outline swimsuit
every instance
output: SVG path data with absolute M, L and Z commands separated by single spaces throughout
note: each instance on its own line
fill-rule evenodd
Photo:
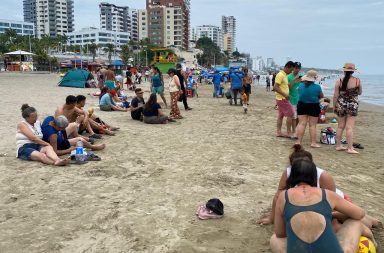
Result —
M 356 83 L 356 87 L 348 89 L 344 91 L 340 91 L 340 94 L 337 100 L 335 107 L 335 113 L 336 113 L 338 117 L 344 117 L 348 115 L 351 116 L 357 116 L 358 112 L 359 103 L 358 98 L 359 93 L 359 89 L 358 82 L 359 84 L 359 79 L 357 79 Z M 340 78 L 340 83 L 342 83 L 342 81 Z
M 321 253 L 327 252 L 338 253 L 344 253 L 339 243 L 333 230 L 331 222 L 332 218 L 332 210 L 326 198 L 326 193 L 324 189 L 322 189 L 322 200 L 318 203 L 306 206 L 297 206 L 290 203 L 288 196 L 288 191 L 285 192 L 285 199 L 286 201 L 284 209 L 284 217 L 286 225 L 287 241 L 287 253 L 298 253 L 302 252 Z M 308 211 L 317 213 L 324 216 L 326 223 L 324 231 L 321 234 L 318 239 L 311 243 L 308 243 L 300 239 L 295 233 L 292 228 L 291 223 L 291 218 L 297 214 L 303 212 L 310 212 Z M 314 227 L 318 224 L 313 224 Z

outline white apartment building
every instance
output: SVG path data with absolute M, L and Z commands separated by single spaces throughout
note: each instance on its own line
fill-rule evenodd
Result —
M 148 19 L 147 10 L 145 9 L 142 9 L 138 10 L 138 36 L 139 40 L 144 40 L 142 39 L 148 38 Z
M 165 32 L 164 37 L 164 41 L 163 43 L 166 47 L 173 46 L 181 48 L 183 47 L 183 38 L 184 34 L 183 27 L 183 16 L 182 18 L 183 13 L 182 8 L 178 6 L 174 6 L 176 7 L 165 7 L 164 12 L 164 30 Z
M 236 18 L 232 16 L 222 16 L 222 31 L 224 35 L 227 34 L 228 34 L 227 38 L 231 37 L 230 38 L 231 42 L 229 43 L 228 41 L 228 45 L 229 45 L 232 47 L 230 48 L 226 48 L 225 50 L 233 52 L 236 50 Z
M 6 29 L 11 29 L 15 30 L 18 35 L 24 35 L 22 36 L 28 35 L 26 36 L 30 35 L 34 36 L 35 32 L 35 28 L 33 23 L 29 22 L 17 21 L 12 20 L 0 19 L 0 34 L 4 33 Z
M 43 35 L 47 35 L 52 37 L 56 37 L 58 35 L 64 35 L 68 33 L 74 31 L 74 4 L 73 0 L 23 0 L 24 21 L 34 23 L 35 27 L 35 35 L 40 38 Z
M 131 9 L 127 6 L 119 6 L 112 4 L 107 3 L 103 2 L 99 4 L 100 14 L 100 26 L 102 30 L 105 30 L 119 32 L 128 32 L 132 36 L 129 38 L 135 41 L 138 41 L 139 36 L 138 31 L 138 11 L 134 9 Z
M 116 50 L 120 50 L 122 45 L 124 45 L 128 43 L 130 36 L 130 34 L 126 32 L 118 32 L 105 30 L 92 27 L 88 27 L 90 28 L 85 28 L 79 31 L 72 32 L 67 34 L 69 40 L 68 45 L 79 45 L 83 47 L 87 47 L 87 45 L 94 43 L 99 45 L 100 48 L 106 47 L 107 44 L 113 44 L 116 48 Z
M 201 26 L 197 26 L 196 31 L 196 40 L 197 40 L 204 37 L 210 38 L 223 52 L 224 48 L 224 39 L 222 31 L 220 27 L 212 25 L 203 25 Z

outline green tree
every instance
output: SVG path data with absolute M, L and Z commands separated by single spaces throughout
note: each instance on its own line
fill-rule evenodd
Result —
M 132 52 L 130 46 L 127 44 L 126 44 L 121 47 L 120 57 L 125 65 L 128 65 L 129 63 L 129 59 L 131 56 Z
M 89 51 L 92 55 L 93 62 L 95 61 L 97 50 L 99 47 L 97 44 L 93 43 L 89 44 L 88 47 Z
M 108 54 L 108 59 L 110 64 L 112 61 L 112 55 L 115 51 L 115 46 L 113 44 L 109 43 L 110 44 L 106 44 L 106 46 L 103 50 Z
M 196 43 L 196 48 L 200 49 L 204 52 L 202 54 L 198 54 L 197 57 L 198 63 L 203 66 L 210 67 L 214 66 L 219 64 L 220 65 L 225 63 L 225 54 L 222 53 L 220 49 L 210 38 L 204 37 L 199 39 Z

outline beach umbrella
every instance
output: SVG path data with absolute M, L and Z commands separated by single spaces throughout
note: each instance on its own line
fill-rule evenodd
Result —
M 20 57 L 20 63 L 21 61 L 21 56 L 24 55 L 33 55 L 35 54 L 26 51 L 20 50 L 16 50 L 18 51 L 8 52 L 10 53 L 5 53 L 5 55 L 19 55 Z

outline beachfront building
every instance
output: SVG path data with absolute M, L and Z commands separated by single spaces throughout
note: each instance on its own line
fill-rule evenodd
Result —
M 18 35 L 27 36 L 34 36 L 35 34 L 35 28 L 33 23 L 29 22 L 18 21 L 12 20 L 0 19 L 0 34 L 4 33 L 7 29 L 11 29 L 15 30 Z
M 265 68 L 265 64 L 263 58 L 261 56 L 257 56 L 257 57 L 252 59 L 252 70 L 257 71 L 263 71 Z
M 25 22 L 29 22 L 34 24 L 35 28 L 35 35 L 40 38 L 43 35 L 47 35 L 51 37 L 55 37 L 58 35 L 64 35 L 74 31 L 74 0 L 47 0 L 43 1 L 39 0 L 23 0 L 24 20 Z
M 134 9 L 131 9 L 127 6 L 119 6 L 112 4 L 107 3 L 103 2 L 99 4 L 100 16 L 100 29 L 117 32 L 123 32 L 130 33 L 130 39 L 135 40 L 133 41 L 138 41 L 139 37 L 138 32 L 138 11 Z
M 204 25 L 200 26 L 197 26 L 196 31 L 196 35 L 195 39 L 197 40 L 204 37 L 210 38 L 223 52 L 224 50 L 224 39 L 222 31 L 220 27 L 212 25 Z
M 121 46 L 126 44 L 129 42 L 130 34 L 127 32 L 118 32 L 105 30 L 92 27 L 88 27 L 90 28 L 85 28 L 79 31 L 72 32 L 67 34 L 68 38 L 69 38 L 68 45 L 79 45 L 85 49 L 88 45 L 93 43 L 99 45 L 99 50 L 107 46 L 107 44 L 113 44 L 118 52 L 121 48 Z
M 162 47 L 166 47 L 173 46 L 187 50 L 189 42 L 190 12 L 190 0 L 147 0 L 146 2 L 147 32 L 149 40 L 155 45 Z
M 224 43 L 226 46 L 224 49 L 224 51 L 228 51 L 229 53 L 233 53 L 236 49 L 236 18 L 232 16 L 222 16 L 222 31 L 224 35 Z
M 144 39 L 147 38 L 148 38 L 148 18 L 146 9 L 141 9 L 139 10 L 138 11 L 138 35 L 139 41 Z

